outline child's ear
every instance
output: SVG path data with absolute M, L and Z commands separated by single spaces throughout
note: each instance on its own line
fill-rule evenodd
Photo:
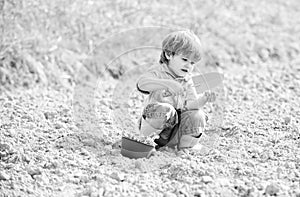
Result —
M 165 56 L 169 61 L 170 59 L 170 55 L 167 54 L 167 52 L 164 52 Z

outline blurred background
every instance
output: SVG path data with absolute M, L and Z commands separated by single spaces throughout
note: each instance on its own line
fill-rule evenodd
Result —
M 299 47 L 300 31 L 299 2 L 295 0 L 282 1 L 258 0 L 251 1 L 223 0 L 203 1 L 205 0 L 173 1 L 169 0 L 148 2 L 136 0 L 132 1 L 122 0 L 113 1 L 103 0 L 99 1 L 93 0 L 55 0 L 51 1 L 31 0 L 0 0 L 0 7 L 0 88 L 11 90 L 15 88 L 29 88 L 37 85 L 67 88 L 74 86 L 75 76 L 82 66 L 101 76 L 107 74 L 115 78 L 119 78 L 129 65 L 140 64 L 158 60 L 157 51 L 151 51 L 137 55 L 133 53 L 119 61 L 115 61 L 109 69 L 105 70 L 105 66 L 97 64 L 101 56 L 103 48 L 99 49 L 101 44 L 114 34 L 134 28 L 146 26 L 161 26 L 193 29 L 202 40 L 206 57 L 203 65 L 215 66 L 224 69 L 235 65 L 239 67 L 260 65 L 264 62 L 271 61 L 286 63 L 299 64 Z M 114 58 L 119 55 L 114 49 L 125 44 L 123 38 L 107 45 L 107 54 L 111 54 Z M 149 35 L 156 40 L 161 40 L 160 34 Z M 126 34 L 126 39 L 131 40 L 130 35 Z

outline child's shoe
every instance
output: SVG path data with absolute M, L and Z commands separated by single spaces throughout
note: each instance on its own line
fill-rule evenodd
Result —
M 158 146 L 162 147 L 166 145 L 167 145 L 167 144 L 170 140 L 170 138 L 172 134 L 173 128 L 166 128 L 159 134 L 159 138 L 154 140 L 154 141 Z

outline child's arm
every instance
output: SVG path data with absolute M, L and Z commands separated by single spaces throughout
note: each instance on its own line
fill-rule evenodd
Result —
M 195 100 L 188 100 L 186 104 L 186 108 L 190 110 L 195 109 L 199 109 L 203 107 L 207 102 L 214 102 L 216 99 L 216 94 L 213 92 L 205 92 L 204 95 Z
M 139 79 L 137 82 L 137 86 L 140 91 L 143 92 L 150 92 L 158 90 L 166 89 L 175 94 L 183 92 L 183 88 L 180 83 L 177 82 L 173 80 L 165 79 L 160 79 L 150 74 L 146 74 L 139 78 Z

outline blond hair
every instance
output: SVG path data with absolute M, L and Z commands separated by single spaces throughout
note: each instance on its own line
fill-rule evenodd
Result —
M 202 48 L 200 40 L 192 31 L 188 30 L 181 30 L 183 31 L 178 31 L 168 34 L 162 43 L 162 51 L 161 56 L 159 62 L 168 64 L 169 60 L 165 57 L 166 53 L 168 56 L 181 55 L 189 59 L 194 62 L 198 62 L 201 58 L 201 50 Z

